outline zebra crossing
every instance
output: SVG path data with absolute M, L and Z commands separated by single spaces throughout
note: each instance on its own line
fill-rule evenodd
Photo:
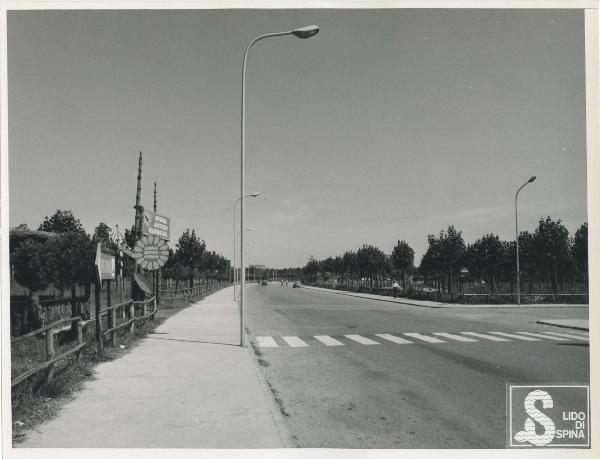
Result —
M 559 332 L 547 331 L 541 332 L 512 331 L 508 332 L 502 331 L 494 331 L 480 332 L 466 331 L 464 332 L 433 332 L 429 333 L 415 332 L 389 333 L 366 335 L 352 334 L 340 335 L 286 336 L 255 336 L 253 342 L 257 348 L 279 348 L 288 347 L 292 348 L 323 347 L 337 347 L 354 345 L 373 346 L 384 344 L 396 344 L 400 345 L 424 343 L 433 344 L 463 343 L 494 342 L 554 342 L 558 341 L 567 342 L 589 341 L 589 333 L 577 331 Z

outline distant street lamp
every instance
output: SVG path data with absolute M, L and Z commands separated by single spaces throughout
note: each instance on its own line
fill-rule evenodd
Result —
M 241 214 L 241 238 L 240 259 L 241 271 L 240 294 L 240 344 L 243 348 L 245 344 L 244 321 L 244 313 L 245 299 L 244 290 L 245 280 L 244 243 L 244 222 L 245 208 L 244 204 L 245 190 L 245 94 L 246 66 L 248 54 L 252 46 L 259 41 L 266 38 L 288 35 L 293 35 L 302 39 L 310 38 L 319 32 L 319 28 L 315 25 L 311 25 L 290 31 L 266 34 L 255 38 L 247 47 L 244 55 L 242 69 L 241 115 L 241 180 L 240 184 Z
M 236 295 L 236 293 L 238 285 L 237 286 L 240 276 L 238 275 L 234 282 L 234 301 L 238 301 L 238 295 Z M 234 236 L 234 246 L 235 248 L 234 253 L 237 252 L 237 240 L 241 233 L 241 230 L 238 230 Z M 253 230 L 253 228 L 246 228 L 246 232 L 254 231 Z M 248 245 L 248 243 L 245 244 Z
M 233 255 L 234 277 L 234 301 L 238 300 L 237 299 L 236 294 L 237 275 L 236 266 L 236 254 L 237 250 L 236 241 L 236 205 L 240 202 L 241 198 L 237 198 L 234 203 L 233 207 L 234 221 L 233 227 L 234 235 L 234 248 Z M 246 195 L 246 197 L 252 197 L 254 198 L 259 196 L 263 193 L 259 192 L 256 192 Z
M 516 280 L 517 288 L 517 298 L 518 306 L 522 305 L 521 304 L 520 281 L 519 251 L 519 244 L 518 237 L 519 239 L 518 222 L 518 197 L 519 193 L 526 185 L 535 181 L 537 177 L 533 176 L 521 186 L 518 189 L 515 196 L 515 229 L 516 251 L 516 264 L 517 276 Z

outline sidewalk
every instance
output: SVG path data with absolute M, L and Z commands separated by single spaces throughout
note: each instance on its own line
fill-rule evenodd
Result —
M 287 432 L 281 428 L 280 415 L 256 365 L 250 349 L 239 347 L 239 312 L 232 299 L 232 288 L 227 288 L 212 295 L 171 317 L 130 352 L 119 359 L 97 366 L 95 378 L 87 382 L 71 402 L 63 407 L 56 418 L 42 425 L 17 447 L 136 448 L 282 448 L 287 442 Z
M 528 304 L 520 306 L 513 304 L 470 304 L 466 305 L 451 303 L 445 303 L 433 301 L 402 298 L 394 298 L 390 296 L 386 296 L 364 293 L 359 293 L 348 291 L 323 288 L 302 285 L 302 288 L 320 291 L 335 294 L 394 303 L 406 305 L 430 308 L 485 308 L 542 308 L 589 307 L 589 304 Z

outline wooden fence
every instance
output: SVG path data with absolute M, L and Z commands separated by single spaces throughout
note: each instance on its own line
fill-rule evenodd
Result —
M 80 351 L 84 348 L 86 344 L 83 340 L 83 331 L 82 333 L 83 324 L 80 317 L 74 317 L 66 319 L 58 320 L 48 325 L 21 336 L 11 338 L 11 346 L 17 343 L 37 336 L 44 333 L 46 337 L 46 361 L 23 373 L 15 378 L 11 382 L 11 388 L 15 386 L 41 371 L 47 369 L 48 377 L 55 363 L 75 353 L 78 360 L 81 352 Z M 54 336 L 58 327 L 66 323 L 71 323 L 75 321 L 75 326 L 77 331 L 75 347 L 55 356 L 54 345 Z
M 144 301 L 129 301 L 105 308 L 97 315 L 92 316 L 89 321 L 83 321 L 80 316 L 56 321 L 39 329 L 17 337 L 11 338 L 11 345 L 33 338 L 44 333 L 46 337 L 46 361 L 14 378 L 11 382 L 11 388 L 47 368 L 47 376 L 49 377 L 53 366 L 56 362 L 74 354 L 79 360 L 80 352 L 88 343 L 83 342 L 83 328 L 93 322 L 100 322 L 95 329 L 100 330 L 100 337 L 96 337 L 96 343 L 98 350 L 103 349 L 103 340 L 107 337 L 111 346 L 116 345 L 116 331 L 128 326 L 130 334 L 135 331 L 135 323 L 141 320 L 143 324 L 148 319 L 154 319 L 158 311 L 157 298 L 153 297 Z M 66 329 L 63 325 L 74 322 L 77 331 L 76 346 L 58 355 L 54 351 L 54 335 Z M 126 320 L 117 325 L 116 314 L 120 308 L 123 312 Z M 108 328 L 102 332 L 102 316 L 108 316 Z M 141 311 L 141 315 L 136 314 L 136 311 Z M 151 304 L 152 309 L 148 310 Z
M 177 289 L 165 289 L 160 291 L 161 300 L 169 301 L 172 302 L 178 299 L 182 299 L 185 301 L 191 301 L 194 296 L 203 295 L 207 294 L 219 289 L 224 285 L 230 283 L 228 282 L 219 280 L 215 280 L 211 282 L 207 282 L 195 287 L 188 287 Z

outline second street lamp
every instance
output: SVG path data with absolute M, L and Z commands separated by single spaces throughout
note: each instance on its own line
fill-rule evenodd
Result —
M 240 294 L 240 344 L 243 348 L 245 344 L 244 319 L 244 303 L 245 297 L 244 293 L 245 275 L 244 253 L 243 249 L 244 245 L 244 214 L 245 208 L 244 204 L 245 190 L 245 102 L 246 66 L 248 54 L 253 45 L 262 39 L 280 36 L 293 35 L 302 39 L 310 38 L 319 32 L 319 28 L 315 25 L 311 25 L 289 31 L 272 33 L 259 36 L 249 43 L 244 53 L 242 69 L 241 113 L 241 179 L 240 183 L 241 215 L 240 221 L 241 227 L 241 240 L 240 259 L 241 271 Z
M 516 269 L 517 273 L 516 277 L 517 295 L 517 302 L 519 307 L 521 304 L 520 281 L 519 251 L 519 247 L 518 216 L 518 210 L 517 203 L 519 192 L 528 184 L 533 182 L 536 180 L 536 176 L 532 176 L 529 180 L 519 187 L 515 195 L 515 231 L 516 253 Z
M 237 250 L 236 241 L 236 205 L 240 202 L 241 198 L 237 198 L 234 203 L 233 207 L 234 221 L 233 223 L 234 239 L 233 264 L 234 268 L 234 274 L 233 278 L 234 286 L 234 301 L 238 300 L 237 299 L 236 294 L 237 275 L 236 266 L 236 254 Z M 259 192 L 254 192 L 245 196 L 254 198 L 259 196 L 263 193 Z

